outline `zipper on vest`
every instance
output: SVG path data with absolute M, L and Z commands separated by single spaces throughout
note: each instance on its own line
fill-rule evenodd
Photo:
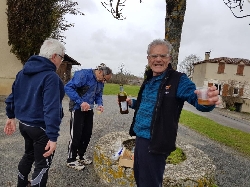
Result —
M 167 77 L 163 78 L 166 80 L 160 85 L 160 89 L 158 91 L 158 97 L 157 95 L 158 100 L 156 105 L 155 112 L 154 121 L 153 119 L 151 123 L 152 127 L 151 136 L 152 137 L 154 133 L 153 131 L 155 130 L 153 130 L 154 128 L 153 129 L 156 119 L 157 119 L 158 111 L 157 113 L 158 109 L 158 108 L 160 104 L 158 103 L 160 103 L 159 99 L 161 94 L 161 90 L 163 89 L 163 84 L 164 86 L 167 81 L 169 77 L 168 75 Z

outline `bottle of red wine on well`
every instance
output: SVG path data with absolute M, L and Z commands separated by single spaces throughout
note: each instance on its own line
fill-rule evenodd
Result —
M 127 114 L 129 113 L 128 109 L 128 105 L 126 100 L 127 98 L 127 94 L 124 90 L 123 85 L 120 85 L 120 92 L 118 93 L 118 97 L 120 112 L 122 114 Z

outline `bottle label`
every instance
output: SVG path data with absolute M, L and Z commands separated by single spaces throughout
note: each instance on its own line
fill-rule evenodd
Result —
M 127 103 L 128 102 L 124 101 L 119 103 L 121 103 L 121 109 L 122 111 L 126 111 L 127 109 Z

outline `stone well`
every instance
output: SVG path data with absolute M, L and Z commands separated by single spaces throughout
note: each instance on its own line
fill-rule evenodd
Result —
M 199 186 L 208 187 L 215 183 L 214 182 L 215 170 L 216 168 L 206 154 L 200 150 L 191 145 L 186 144 L 182 142 L 177 142 L 177 147 L 181 148 L 186 155 L 187 159 L 181 163 L 176 165 L 170 164 L 166 164 L 166 167 L 164 175 L 163 184 L 164 187 L 192 187 Z M 105 135 L 104 137 L 100 138 L 96 145 L 95 144 L 93 162 L 95 171 L 104 183 L 105 183 L 112 187 L 135 187 L 136 185 L 134 179 L 133 172 L 133 168 L 127 168 L 118 166 L 118 161 L 112 160 L 111 157 L 115 153 L 114 146 L 119 138 L 122 142 L 133 138 L 126 132 L 116 132 Z

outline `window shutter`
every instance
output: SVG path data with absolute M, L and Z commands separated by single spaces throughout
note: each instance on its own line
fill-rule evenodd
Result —
M 217 73 L 220 74 L 224 73 L 225 67 L 225 63 L 223 62 L 219 62 L 218 69 Z
M 228 91 L 229 85 L 227 84 L 225 84 L 223 85 L 222 96 L 227 96 L 228 95 Z
M 240 88 L 239 91 L 239 96 L 243 96 L 243 88 Z
M 230 86 L 229 89 L 229 94 L 231 97 L 234 93 L 234 87 Z
M 243 76 L 244 66 L 244 64 L 239 64 L 237 67 L 237 71 L 236 75 L 238 75 Z
M 213 85 L 213 83 L 208 83 L 208 87 L 214 86 Z

